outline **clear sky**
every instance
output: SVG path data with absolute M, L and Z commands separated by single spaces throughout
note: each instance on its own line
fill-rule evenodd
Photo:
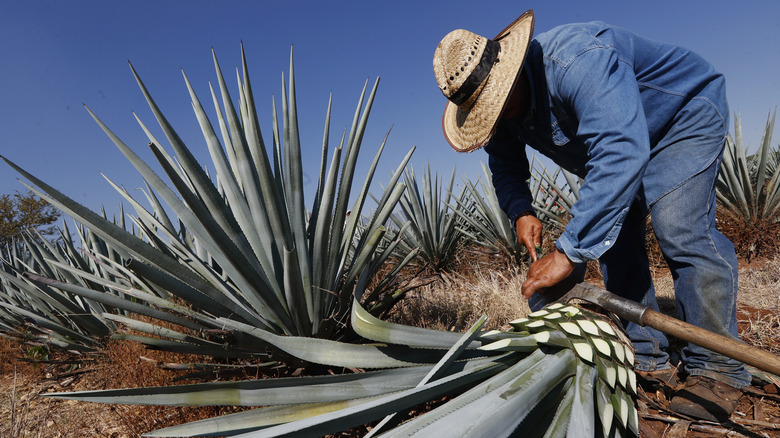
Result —
M 431 59 L 437 43 L 449 31 L 461 27 L 491 38 L 527 9 L 535 9 L 537 33 L 568 22 L 599 20 L 631 29 L 644 36 L 694 49 L 726 75 L 731 110 L 741 112 L 745 140 L 755 150 L 769 114 L 780 102 L 780 1 L 662 0 L 639 2 L 629 0 L 491 1 L 291 1 L 46 1 L 5 1 L 0 8 L 0 153 L 88 207 L 115 211 L 121 199 L 101 176 L 100 171 L 131 191 L 142 185 L 140 177 L 86 113 L 84 103 L 148 162 L 153 161 L 145 136 L 131 115 L 134 110 L 148 126 L 157 127 L 126 63 L 131 62 L 178 133 L 205 165 L 210 163 L 181 74 L 184 70 L 202 100 L 210 103 L 208 83 L 216 80 L 210 51 L 213 46 L 235 96 L 234 67 L 240 63 L 240 42 L 244 43 L 264 135 L 270 144 L 271 96 L 280 97 L 282 72 L 289 71 L 290 47 L 294 47 L 299 114 L 309 188 L 313 191 L 318 168 L 324 117 L 329 93 L 333 92 L 332 144 L 349 124 L 363 83 L 382 77 L 364 143 L 363 171 L 385 134 L 392 127 L 378 182 L 386 182 L 388 173 L 412 146 L 418 146 L 412 161 L 419 174 L 428 161 L 436 172 L 448 176 L 456 166 L 459 175 L 474 179 L 481 175 L 480 162 L 486 160 L 486 153 L 459 154 L 452 151 L 441 134 L 441 115 L 445 101 L 433 78 Z M 2 163 L 0 167 L 0 194 L 24 189 L 12 169 Z M 772 143 L 780 142 L 779 132 Z

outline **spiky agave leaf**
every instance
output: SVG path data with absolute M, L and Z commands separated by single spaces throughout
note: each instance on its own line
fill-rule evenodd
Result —
M 485 182 L 479 179 L 479 186 L 465 179 L 467 196 L 463 202 L 459 201 L 459 208 L 455 211 L 465 222 L 461 227 L 461 232 L 494 251 L 502 252 L 516 261 L 527 251 L 518 242 L 514 226 L 502 211 L 494 188 L 490 182 L 492 178 L 488 167 L 483 161 L 482 165 Z M 560 167 L 551 172 L 534 156 L 531 160 L 531 178 L 529 185 L 533 199 L 532 205 L 537 216 L 545 226 L 562 228 L 567 220 L 566 216 L 577 199 L 580 182 L 576 177 Z
M 554 304 L 512 323 L 513 330 L 501 332 L 479 330 L 481 321 L 463 335 L 385 323 L 369 316 L 356 299 L 352 321 L 355 330 L 377 343 L 357 345 L 314 339 L 305 340 L 319 345 L 301 351 L 309 351 L 308 359 L 327 364 L 348 367 L 379 367 L 377 371 L 356 374 L 189 385 L 170 387 L 49 394 L 54 397 L 112 403 L 195 404 L 236 404 L 267 407 L 155 431 L 147 436 L 204 436 L 213 435 L 267 437 L 314 437 L 360 426 L 393 414 L 370 432 L 374 436 L 486 436 L 637 436 L 638 424 L 634 401 L 636 380 L 633 371 L 633 353 L 624 333 L 604 317 L 574 305 Z M 421 403 L 437 402 L 429 412 L 409 419 L 407 411 Z M 403 339 L 414 339 L 417 331 L 424 341 L 405 346 Z M 429 353 L 423 355 L 419 348 L 427 344 Z M 283 342 L 283 339 L 265 339 L 269 342 Z
M 551 173 L 535 155 L 532 157 L 531 182 L 530 187 L 533 198 L 533 204 L 534 210 L 539 218 L 544 224 L 548 224 L 563 228 L 567 221 L 565 217 L 569 212 L 574 203 L 579 199 L 579 187 L 582 181 L 564 169 L 558 167 Z
M 718 179 L 716 193 L 719 201 L 731 214 L 749 220 L 773 217 L 780 209 L 780 173 L 772 170 L 776 167 L 777 149 L 772 150 L 771 143 L 776 115 L 776 111 L 768 116 L 760 147 L 755 155 L 748 157 L 746 147 L 743 142 L 741 126 L 741 118 L 736 113 L 734 124 L 734 137 L 728 136 Z
M 443 187 L 440 177 L 431 173 L 430 164 L 427 165 L 421 185 L 412 167 L 408 168 L 404 175 L 404 181 L 407 189 L 399 203 L 402 215 L 393 215 L 393 220 L 399 229 L 405 227 L 405 232 L 399 233 L 402 239 L 403 256 L 415 248 L 419 249 L 418 257 L 436 270 L 444 269 L 451 262 L 459 243 L 466 236 L 461 232 L 460 217 L 457 211 L 465 200 L 466 192 L 462 191 L 460 196 L 454 196 L 453 191 L 456 170 L 453 170 L 447 186 Z
M 86 274 L 92 279 L 99 279 L 109 275 L 103 268 L 88 258 L 82 258 L 65 226 L 65 231 L 60 230 L 63 237 L 56 244 L 47 241 L 39 236 L 35 238 L 26 238 L 16 247 L 19 251 L 7 254 L 6 258 L 0 259 L 0 319 L 3 323 L 0 331 L 21 342 L 41 343 L 64 350 L 93 352 L 116 327 L 113 323 L 102 318 L 101 313 L 106 311 L 104 305 L 87 297 L 78 297 L 65 290 L 34 281 L 33 277 L 40 276 L 64 278 L 75 287 L 91 287 L 106 293 L 98 284 L 73 272 Z M 90 247 L 103 252 L 101 257 L 111 257 L 111 249 L 101 243 L 96 236 L 81 232 L 81 247 Z
M 487 165 L 483 161 L 482 166 L 484 179 L 479 179 L 477 184 L 465 179 L 465 190 L 468 194 L 464 203 L 459 202 L 459 208 L 454 211 L 466 222 L 462 226 L 461 231 L 479 244 L 487 247 L 494 251 L 505 253 L 512 260 L 519 261 L 524 249 L 518 242 L 515 229 L 501 208 L 493 185 L 489 182 L 491 178 Z
M 158 139 L 137 115 L 138 122 L 149 139 L 152 150 L 169 183 L 110 130 L 90 109 L 89 113 L 145 180 L 144 195 L 153 207 L 148 211 L 122 187 L 112 183 L 138 214 L 133 220 L 142 238 L 82 206 L 13 163 L 8 163 L 34 184 L 41 195 L 83 224 L 86 235 L 98 237 L 96 251 L 107 251 L 109 263 L 126 264 L 130 274 L 156 292 L 181 298 L 193 305 L 193 310 L 209 317 L 226 317 L 235 322 L 279 334 L 336 338 L 343 336 L 343 320 L 348 316 L 352 292 L 362 272 L 376 273 L 391 253 L 380 248 L 385 223 L 406 187 L 396 183 L 411 155 L 411 151 L 403 159 L 373 212 L 366 214 L 365 201 L 386 142 L 382 142 L 363 182 L 356 184 L 357 159 L 379 81 L 369 90 L 366 82 L 356 108 L 352 126 L 334 152 L 328 170 L 330 106 L 327 111 L 318 189 L 312 211 L 308 211 L 303 197 L 301 144 L 299 139 L 294 72 L 291 52 L 289 82 L 282 87 L 281 130 L 274 110 L 273 164 L 269 158 L 260 128 L 243 48 L 238 85 L 238 109 L 234 103 L 214 53 L 213 57 L 220 97 L 211 89 L 219 126 L 215 130 L 186 75 L 185 81 L 217 174 L 209 176 L 164 116 L 133 66 L 131 70 L 164 136 Z M 382 292 L 371 299 L 384 305 L 371 307 L 383 312 L 393 300 L 383 300 Z M 178 230 L 168 212 L 177 215 Z M 353 186 L 361 188 L 357 197 L 352 194 Z M 79 288 L 83 300 L 89 292 Z M 166 140 L 172 153 L 160 143 Z M 112 307 L 127 312 L 116 302 Z M 352 216 L 346 217 L 352 201 Z M 74 284 L 89 290 L 89 284 Z

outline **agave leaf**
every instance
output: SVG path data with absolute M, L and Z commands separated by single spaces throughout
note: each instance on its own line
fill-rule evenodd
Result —
M 717 197 L 722 206 L 738 218 L 742 218 L 746 221 L 769 218 L 780 209 L 780 198 L 778 194 L 778 179 L 776 169 L 777 150 L 771 150 L 771 140 L 774 127 L 776 111 L 769 115 L 762 137 L 762 141 L 756 154 L 747 158 L 742 136 L 741 121 L 739 114 L 735 114 L 734 131 L 734 138 L 727 137 L 725 149 L 717 182 Z M 752 181 L 754 177 L 756 182 L 754 187 Z
M 483 315 L 462 336 L 448 351 L 446 355 L 436 364 L 416 386 L 420 387 L 443 376 L 457 358 L 468 346 L 477 335 L 487 319 L 486 315 Z M 393 421 L 397 413 L 394 413 L 387 416 L 374 427 L 364 438 L 373 437 L 385 426 Z
M 156 309 L 146 305 L 128 300 L 112 294 L 99 292 L 94 290 L 69 284 L 28 273 L 27 272 L 24 276 L 34 282 L 32 283 L 52 286 L 76 295 L 82 296 L 105 304 L 114 308 L 120 309 L 124 311 L 132 312 L 170 322 L 185 327 L 197 330 L 205 327 L 187 319 Z
M 758 194 L 765 193 L 764 201 L 769 201 L 770 199 L 769 192 L 764 191 L 768 189 L 765 185 L 767 174 L 768 157 L 770 153 L 772 134 L 773 134 L 776 115 L 776 108 L 775 111 L 771 118 L 771 123 L 769 117 L 763 134 L 760 148 L 761 156 L 761 160 L 759 164 L 756 188 Z M 765 202 L 764 207 L 763 214 L 766 215 L 766 213 L 771 207 L 769 203 Z
M 754 193 L 750 179 L 749 171 L 747 166 L 746 149 L 743 143 L 743 139 L 741 129 L 741 121 L 738 116 L 735 122 L 735 132 L 736 158 L 735 163 L 738 169 L 739 187 L 742 191 L 742 195 L 746 200 L 746 208 L 749 208 L 750 216 L 755 217 L 756 213 L 755 209 L 751 208 L 755 203 Z
M 436 398 L 487 378 L 504 368 L 504 365 L 493 364 L 472 370 L 467 373 L 462 372 L 456 373 L 422 386 L 388 395 L 384 397 L 334 412 L 276 426 L 251 433 L 243 436 L 266 437 L 317 437 L 330 432 L 350 428 L 395 412 L 413 407 L 421 402 Z
M 325 415 L 343 409 L 360 406 L 368 402 L 381 398 L 381 396 L 372 396 L 360 399 L 351 399 L 340 402 L 329 402 L 306 404 L 301 404 L 290 406 L 270 406 L 218 417 L 205 419 L 167 428 L 160 429 L 143 435 L 145 437 L 167 437 L 234 436 L 242 434 L 246 434 L 272 426 L 303 420 L 318 415 Z
M 257 259 L 237 245 L 222 231 L 222 227 L 214 220 L 209 211 L 199 205 L 198 196 L 192 193 L 188 189 L 165 162 L 159 158 L 158 148 L 152 147 L 155 154 L 171 180 L 185 199 L 188 205 L 200 220 L 202 224 L 201 229 L 215 234 L 213 241 L 217 244 L 213 251 L 221 255 L 220 259 L 223 261 L 222 268 L 229 272 L 232 280 L 240 284 L 242 294 L 254 307 L 261 315 L 290 332 L 294 332 L 293 323 L 289 316 L 288 311 L 284 303 L 274 291 L 280 287 L 274 284 L 261 268 L 257 264 Z M 202 232 L 197 235 L 207 241 Z
M 360 247 L 360 252 L 355 258 L 346 274 L 345 284 L 352 284 L 360 273 L 362 269 L 375 254 L 375 250 L 381 241 L 381 237 L 385 234 L 385 229 L 381 224 L 385 222 L 390 216 L 395 205 L 402 195 L 405 189 L 405 185 L 398 185 L 392 188 L 391 194 L 388 203 L 381 206 L 381 211 L 375 212 L 372 222 L 365 232 L 361 240 L 368 239 L 368 242 L 361 242 Z
M 188 78 L 184 75 L 194 109 L 209 150 L 210 155 L 217 170 L 217 179 L 225 190 L 227 200 L 240 228 L 245 234 L 260 264 L 266 269 L 273 266 L 271 252 L 272 244 L 270 225 L 265 214 L 253 215 L 242 192 L 240 183 L 235 176 L 237 171 L 231 168 L 226 154 L 222 147 L 216 134 Z
M 369 193 L 369 185 L 373 178 L 380 158 L 386 144 L 388 132 L 382 142 L 369 168 L 367 177 L 353 206 L 353 213 L 346 220 L 344 238 L 340 241 L 331 238 L 331 245 L 338 244 L 334 248 L 340 248 L 341 254 L 340 264 L 332 266 L 340 268 L 346 266 L 350 247 L 360 219 L 359 213 L 362 209 Z M 382 226 L 390 215 L 405 187 L 401 185 L 396 185 L 392 187 L 388 186 L 376 207 L 380 210 L 372 216 L 356 247 L 362 248 L 367 257 L 373 256 L 373 249 L 366 250 L 365 240 L 376 233 L 377 228 Z M 350 277 L 354 278 L 365 262 L 353 262 Z M 414 147 L 405 157 L 398 169 L 405 167 L 414 149 Z M 337 234 L 342 227 L 334 227 L 333 231 Z M 327 278 L 334 278 L 332 269 Z M 337 201 L 336 208 L 340 206 Z
M 108 221 L 64 195 L 3 157 L 4 161 L 45 192 L 44 193 L 28 185 L 28 187 L 49 202 L 81 222 L 89 224 L 92 230 L 98 231 L 102 238 L 113 243 L 118 248 L 122 248 L 130 254 L 134 254 L 144 261 L 157 268 L 174 276 L 179 280 L 198 290 L 204 291 L 213 290 L 214 287 L 188 270 L 183 268 L 179 263 L 148 245 L 123 229 Z M 251 317 L 252 322 L 260 326 L 265 326 L 264 322 L 256 317 Z M 123 150 L 130 151 L 124 146 Z M 221 295 L 217 291 L 215 295 Z M 117 137 L 116 141 L 121 142 Z
M 54 320 L 44 317 L 33 311 L 0 301 L 0 306 L 12 311 L 17 314 L 30 319 L 37 325 L 45 329 L 50 330 L 58 334 L 62 337 L 76 342 L 91 349 L 99 345 L 98 340 L 91 338 L 62 325 Z M 80 349 L 76 344 L 74 347 Z
M 277 241 L 276 246 L 292 247 L 289 223 L 283 209 L 283 201 L 273 188 L 275 185 L 259 126 L 255 116 L 257 111 L 252 111 L 246 125 L 248 135 L 242 135 L 241 123 L 231 102 L 230 95 L 214 51 L 212 52 L 227 123 L 241 174 L 243 178 L 244 193 L 248 200 L 253 214 L 266 214 L 274 237 Z M 245 86 L 248 92 L 244 94 L 244 99 L 248 99 L 246 103 L 254 109 L 246 63 L 244 59 L 243 65 L 245 73 Z
M 764 191 L 767 169 L 767 159 L 768 159 L 771 142 L 772 133 L 774 128 L 774 117 L 772 117 L 771 121 L 768 119 L 758 152 L 759 156 L 758 170 L 756 188 L 757 194 L 760 195 Z
M 257 406 L 319 403 L 355 399 L 390 393 L 415 387 L 432 369 L 432 365 L 425 365 L 360 373 L 251 380 L 234 382 L 215 382 L 153 387 L 55 393 L 46 393 L 46 397 L 104 403 L 158 405 L 206 406 L 213 405 Z M 469 361 L 459 361 L 450 366 L 447 373 L 469 372 L 490 364 L 494 365 L 502 363 L 500 358 L 488 358 Z
M 452 257 L 458 243 L 463 236 L 458 226 L 459 222 L 459 216 L 456 211 L 461 204 L 449 201 L 455 197 L 452 192 L 455 174 L 454 169 L 442 200 L 441 178 L 432 174 L 428 164 L 420 185 L 412 167 L 408 169 L 404 176 L 405 185 L 410 188 L 401 199 L 400 205 L 404 218 L 393 218 L 399 228 L 405 224 L 410 223 L 405 236 L 408 241 L 407 246 L 419 248 L 421 258 L 436 269 L 442 269 Z M 465 199 L 466 193 L 462 190 L 460 198 Z
M 312 320 L 314 313 L 311 307 L 311 297 L 305 288 L 307 285 L 300 282 L 303 274 L 300 270 L 300 259 L 307 258 L 306 254 L 299 255 L 298 248 L 294 247 L 284 253 L 284 290 L 286 297 L 288 303 L 300 303 L 292 307 L 292 316 L 297 328 L 296 333 L 307 334 L 312 332 Z
M 318 184 L 312 209 L 312 217 L 309 222 L 309 234 L 312 234 L 312 229 L 316 228 L 317 220 L 320 210 L 320 205 L 322 201 L 324 188 L 323 182 L 326 181 L 326 177 L 328 157 L 329 145 L 330 124 L 332 105 L 332 91 L 329 95 L 329 99 L 326 114 L 323 132 L 322 149 L 320 164 L 320 169 L 319 173 Z
M 145 180 L 144 182 L 146 189 L 141 191 L 152 206 L 155 218 L 161 222 L 162 226 L 170 232 L 174 234 L 176 230 L 171 220 L 159 199 L 153 190 Z
M 122 324 L 133 330 L 177 341 L 200 345 L 212 348 L 224 348 L 225 346 L 217 343 L 208 341 L 185 334 L 181 332 L 149 323 L 118 315 L 105 313 L 101 316 L 105 318 Z
M 192 286 L 179 284 L 166 290 L 173 291 L 180 296 L 185 295 L 188 300 L 200 305 L 204 309 L 215 311 L 223 310 L 223 314 L 235 313 L 248 321 L 255 321 L 262 326 L 268 326 L 249 311 L 247 301 L 238 298 L 246 298 L 240 289 L 234 293 L 218 276 L 214 275 L 213 269 L 205 264 L 198 256 L 194 254 L 184 245 L 178 245 L 177 237 L 163 226 L 160 231 L 173 243 L 167 246 L 160 240 L 154 232 L 147 230 L 146 234 L 162 248 L 162 252 L 172 257 L 177 256 L 181 260 L 189 260 L 189 269 L 181 265 L 174 266 L 175 273 L 188 277 L 193 269 L 200 274 L 199 283 L 203 291 L 195 290 Z M 160 226 L 159 221 L 143 208 L 131 197 L 124 190 L 120 190 L 109 178 L 106 179 L 134 206 L 141 217 L 140 226 L 145 227 L 143 223 L 149 223 L 155 226 Z M 155 279 L 160 279 L 168 276 L 164 273 L 153 268 L 149 268 L 134 260 L 132 264 L 134 270 Z M 212 254 L 221 252 L 206 241 L 205 245 Z M 222 291 L 215 290 L 214 286 L 220 286 Z M 168 283 L 177 280 L 169 278 Z M 262 313 L 266 308 L 260 308 Z M 128 263 L 132 259 L 127 257 Z M 227 263 L 223 266 L 231 266 Z M 205 283 L 202 279 L 208 279 Z
M 311 272 L 308 255 L 310 250 L 308 246 L 306 228 L 306 222 L 307 210 L 304 202 L 302 161 L 298 128 L 298 121 L 292 46 L 290 52 L 289 93 L 287 101 L 288 107 L 287 111 L 282 112 L 287 115 L 286 123 L 288 127 L 285 131 L 286 135 L 285 141 L 286 161 L 288 170 L 285 174 L 286 180 L 286 186 L 290 191 L 290 198 L 287 204 L 287 211 L 290 218 L 290 225 L 293 231 L 294 245 L 300 255 L 297 259 L 299 266 L 299 274 L 296 278 L 301 282 L 301 287 L 309 317 L 309 324 L 318 319 L 313 309 L 312 294 Z
M 200 312 L 194 311 L 188 307 L 180 305 L 167 299 L 124 284 L 108 281 L 86 272 L 80 271 L 67 265 L 55 262 L 49 262 L 54 266 L 58 267 L 63 271 L 71 271 L 84 278 L 128 296 L 145 302 L 160 309 L 175 313 L 195 320 L 202 324 L 209 325 L 215 328 L 217 325 L 214 319 Z M 202 326 L 196 326 L 202 329 Z
M 215 347 L 205 346 L 199 343 L 182 342 L 168 339 L 119 333 L 113 333 L 111 339 L 129 341 L 144 344 L 147 348 L 166 351 L 176 353 L 209 356 L 216 358 L 247 359 L 256 359 L 264 356 L 263 354 L 234 347 L 226 348 L 221 346 Z
M 567 349 L 555 355 L 546 355 L 537 350 L 522 361 L 480 384 L 449 402 L 440 409 L 436 409 L 413 419 L 383 435 L 388 437 L 403 436 L 419 433 L 428 436 L 471 436 L 494 437 L 509 436 L 523 420 L 528 413 L 551 391 L 557 387 L 573 372 L 575 361 L 574 356 Z
M 427 348 L 417 348 L 382 345 L 372 345 L 350 344 L 323 339 L 289 336 L 279 336 L 251 326 L 224 318 L 217 319 L 226 327 L 255 337 L 297 358 L 311 362 L 325 365 L 346 367 L 369 368 L 379 368 L 413 366 L 428 363 L 437 363 L 447 351 Z M 469 354 L 466 358 L 484 356 L 484 354 Z
M 337 176 L 337 170 L 341 157 L 342 148 L 338 147 L 334 152 L 331 162 L 330 168 L 322 193 L 319 206 L 319 213 L 316 219 L 317 225 L 314 232 L 314 240 L 312 245 L 313 273 L 313 280 L 314 284 L 326 284 L 327 269 L 335 264 L 328 260 L 328 254 L 334 249 L 329 247 L 331 230 L 334 224 L 332 214 Z M 319 294 L 314 296 L 313 305 L 316 309 L 323 309 L 323 304 L 322 296 Z M 337 222 L 335 225 L 340 226 Z
M 570 421 L 573 409 L 576 391 L 576 383 L 569 386 L 564 397 L 560 402 L 555 412 L 555 414 L 545 431 L 543 438 L 565 438 L 568 433 Z M 538 421 L 539 425 L 546 424 L 542 421 Z M 583 437 L 585 432 L 583 430 Z
M 519 260 L 519 256 L 524 250 L 517 240 L 514 228 L 505 213 L 501 209 L 494 189 L 490 181 L 490 172 L 486 164 L 482 161 L 482 168 L 486 183 L 480 179 L 478 183 L 481 188 L 481 194 L 476 184 L 465 179 L 466 188 L 469 196 L 464 199 L 458 199 L 459 207 L 454 210 L 466 223 L 469 227 L 475 230 L 477 234 L 471 239 L 496 251 L 504 252 L 515 260 Z M 469 235 L 467 231 L 461 230 L 464 234 Z
M 568 430 L 577 431 L 584 436 L 595 436 L 596 426 L 596 419 L 594 399 L 594 388 L 598 377 L 598 373 L 596 369 L 581 362 L 577 366 L 577 372 L 576 383 L 573 388 L 574 390 L 574 400 L 568 426 Z
M 12 283 L 25 298 L 38 303 L 37 308 L 51 319 L 59 320 L 55 313 L 47 311 L 47 306 L 60 315 L 69 315 L 69 319 L 79 327 L 96 338 L 102 337 L 108 334 L 110 330 L 106 323 L 97 317 L 78 303 L 56 290 L 46 288 L 40 289 L 34 287 L 22 277 L 16 277 L 0 269 L 0 276 L 6 283 L 0 287 L 0 292 L 9 293 L 8 288 Z M 8 295 L 8 299 L 14 301 L 18 305 L 22 304 Z
M 201 436 L 214 434 L 231 436 L 238 433 L 254 431 L 272 425 L 284 423 L 290 423 L 294 426 L 298 426 L 305 421 L 312 422 L 310 418 L 316 416 L 329 418 L 336 425 L 321 427 L 320 430 L 347 428 L 342 424 L 349 424 L 361 421 L 360 417 L 365 418 L 376 415 L 365 410 L 378 410 L 377 405 L 387 401 L 389 397 L 385 395 L 372 395 L 362 398 L 349 398 L 342 401 L 307 404 L 300 404 L 289 406 L 274 406 L 205 420 L 155 431 L 145 436 Z M 319 436 L 310 429 L 318 426 L 310 426 L 309 430 L 293 432 L 293 436 Z M 334 421 L 330 413 L 338 414 L 342 417 Z M 446 386 L 455 386 L 461 382 L 455 382 Z M 274 436 L 288 436 L 277 432 Z M 436 392 L 447 391 L 445 387 Z M 468 374 L 463 374 L 463 378 L 467 378 Z M 315 388 L 314 394 L 320 393 Z M 289 429 L 290 425 L 281 427 Z M 393 391 L 385 394 L 398 393 Z M 291 423 L 296 420 L 301 420 L 296 423 Z
M 157 269 L 129 257 L 125 262 L 128 269 L 161 289 L 168 291 L 201 309 L 218 314 L 226 315 L 233 314 L 243 318 L 246 322 L 258 321 L 258 319 L 237 303 L 232 300 L 225 300 L 223 295 L 212 288 L 198 289 L 183 282 L 175 276 Z
M 381 242 L 377 238 L 377 231 L 381 229 L 383 234 L 386 229 L 383 225 L 392 214 L 394 208 L 405 191 L 405 185 L 398 183 L 403 171 L 415 150 L 414 146 L 406 155 L 393 174 L 381 198 L 377 203 L 378 212 L 374 213 L 363 231 L 356 248 L 361 249 L 362 255 L 358 261 L 353 261 L 349 269 L 347 284 L 354 280 L 362 271 L 364 262 L 375 256 L 374 248 Z M 341 262 L 333 267 L 339 267 L 339 272 L 346 263 L 352 238 L 341 241 Z M 360 219 L 357 214 L 352 214 L 347 223 L 348 232 L 345 236 L 354 236 L 357 224 Z M 368 193 L 368 181 L 364 185 L 355 204 L 356 211 L 362 206 Z M 378 265 L 384 262 L 392 253 L 386 252 L 374 262 Z M 379 158 L 378 154 L 370 166 L 369 175 L 373 175 Z M 373 248 L 366 249 L 368 239 L 372 239 L 374 243 Z M 340 279 L 334 276 L 335 272 L 331 271 L 328 278 Z
M 368 313 L 359 302 L 360 294 L 353 299 L 351 321 L 356 333 L 363 337 L 374 341 L 395 344 L 401 344 L 410 346 L 429 347 L 450 348 L 461 338 L 462 334 L 410 326 L 383 321 Z M 482 344 L 477 341 L 469 343 L 469 348 L 477 348 Z
M 209 81 L 209 88 L 214 108 L 217 116 L 220 134 L 223 143 L 230 167 L 233 176 L 236 180 L 242 193 L 244 192 L 243 181 L 240 170 L 238 165 L 239 161 L 237 154 L 230 136 L 224 116 L 219 104 L 219 100 L 216 95 L 213 85 Z
M 364 117 L 360 118 L 368 82 L 366 81 L 355 111 L 344 154 L 345 159 L 342 164 L 339 185 L 336 197 L 336 204 L 333 216 L 333 223 L 338 224 L 344 223 L 347 215 L 347 206 L 349 201 L 357 156 L 357 150 L 360 144 L 356 137 L 362 137 L 362 132 L 365 128 L 365 121 L 377 90 L 379 79 L 377 78 L 363 113 Z M 345 246 L 342 238 L 345 234 L 350 237 L 354 230 L 354 225 L 348 223 L 348 230 L 338 227 L 333 227 L 329 248 L 341 248 Z M 345 253 L 338 265 L 334 265 L 334 268 L 344 266 L 346 255 Z M 356 221 L 359 212 L 355 210 L 354 215 L 350 216 L 350 221 Z M 327 278 L 335 278 L 334 269 L 330 269 Z

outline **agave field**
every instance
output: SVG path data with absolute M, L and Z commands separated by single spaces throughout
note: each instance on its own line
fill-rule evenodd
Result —
M 118 345 L 128 345 L 123 361 L 152 362 L 155 369 L 189 382 L 176 385 L 168 378 L 126 388 L 105 386 L 69 391 L 62 379 L 34 399 L 79 401 L 72 406 L 102 403 L 113 405 L 220 406 L 172 423 L 161 419 L 139 432 L 149 436 L 484 436 L 640 436 L 640 411 L 648 405 L 638 392 L 631 345 L 614 318 L 577 305 L 559 304 L 489 326 L 482 315 L 457 328 L 400 322 L 398 310 L 425 296 L 425 283 L 480 263 L 520 275 L 528 260 L 496 198 L 487 168 L 473 180 L 452 173 L 446 180 L 426 169 L 419 178 L 411 163 L 413 148 L 394 168 L 388 181 L 374 181 L 387 139 L 368 152 L 374 156 L 365 175 L 358 175 L 357 162 L 379 81 L 362 88 L 350 127 L 331 145 L 330 106 L 326 113 L 316 191 L 305 194 L 293 55 L 278 107 L 274 101 L 270 135 L 262 133 L 244 52 L 236 84 L 228 85 L 214 53 L 216 85 L 202 102 L 185 75 L 184 82 L 211 158 L 209 173 L 168 122 L 136 70 L 130 67 L 158 125 L 152 129 L 136 116 L 157 162 L 146 163 L 87 107 L 89 114 L 146 182 L 141 200 L 108 178 L 130 209 L 115 220 L 86 208 L 8 158 L 4 161 L 29 182 L 28 187 L 72 218 L 62 224 L 61 237 L 51 242 L 31 232 L 0 256 L 0 335 L 17 347 L 21 359 L 75 378 L 111 362 Z M 729 139 L 718 186 L 722 222 L 748 258 L 774 256 L 780 195 L 777 149 L 770 146 L 775 116 L 770 116 L 759 152 L 748 157 L 737 120 L 734 139 Z M 550 170 L 533 157 L 531 186 L 536 210 L 551 237 L 565 224 L 582 181 L 560 169 Z M 0 436 L 24 436 L 24 408 L 13 391 L 10 400 L 12 421 Z M 55 436 L 56 423 L 37 430 L 41 436 Z M 145 351 L 164 354 L 167 362 L 150 359 Z M 773 376 L 756 375 L 771 387 Z

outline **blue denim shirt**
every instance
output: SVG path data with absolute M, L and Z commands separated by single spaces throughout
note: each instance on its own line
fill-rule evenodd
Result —
M 697 54 L 680 47 L 648 40 L 623 29 L 598 22 L 560 26 L 537 36 L 531 43 L 524 67 L 531 86 L 532 101 L 529 113 L 517 119 L 501 119 L 492 140 L 486 145 L 493 182 L 501 207 L 514 222 L 521 213 L 532 210 L 532 196 L 528 187 L 530 173 L 525 145 L 531 146 L 562 167 L 584 179 L 579 198 L 571 210 L 572 218 L 556 244 L 573 262 L 598 259 L 616 239 L 631 203 L 638 198 L 650 205 L 690 177 L 706 169 L 719 155 L 722 148 L 710 146 L 692 147 L 684 142 L 663 140 L 672 125 L 685 122 L 678 114 L 693 101 L 713 107 L 723 121 L 722 136 L 726 136 L 728 111 L 723 76 Z

